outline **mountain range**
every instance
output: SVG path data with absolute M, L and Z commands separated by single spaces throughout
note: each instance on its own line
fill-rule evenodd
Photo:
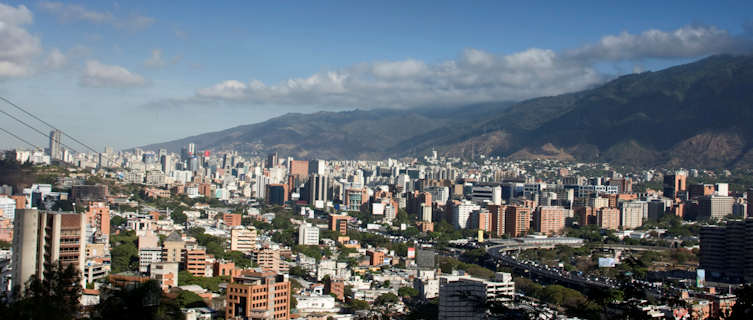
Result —
M 425 154 L 433 148 L 441 154 L 466 157 L 475 154 L 499 155 L 511 159 L 543 158 L 584 161 L 603 161 L 620 164 L 679 167 L 753 167 L 753 55 L 716 55 L 694 62 L 654 72 L 646 72 L 622 76 L 592 89 L 555 96 L 536 98 L 520 102 L 500 102 L 469 105 L 450 108 L 382 109 L 344 111 L 340 112 L 292 113 L 257 123 L 141 147 L 152 151 L 163 147 L 174 152 L 193 141 L 203 150 L 234 150 L 247 154 L 263 154 L 277 151 L 280 155 L 306 159 L 374 159 Z

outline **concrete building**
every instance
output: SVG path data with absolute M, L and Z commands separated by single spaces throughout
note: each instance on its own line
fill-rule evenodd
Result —
M 319 228 L 308 223 L 304 223 L 299 226 L 298 232 L 298 245 L 319 245 Z
M 699 267 L 706 270 L 707 277 L 735 282 L 753 282 L 753 219 L 727 221 L 726 226 L 704 226 L 700 231 Z
M 51 160 L 63 160 L 63 152 L 61 147 L 62 131 L 55 129 L 50 132 L 49 139 L 49 154 Z
M 288 266 L 285 262 L 281 260 L 280 256 L 280 252 L 281 251 L 266 247 L 253 251 L 252 255 L 258 267 L 265 271 L 270 271 L 284 273 L 288 271 Z
M 0 218 L 11 220 L 13 220 L 15 216 L 15 212 L 17 204 L 15 199 L 4 197 L 0 197 Z
M 491 281 L 479 279 L 467 276 L 454 276 L 440 277 L 439 300 L 439 314 L 438 319 L 485 319 L 488 302 L 501 302 L 512 301 L 515 291 L 514 284 L 512 277 L 509 273 L 497 273 L 495 279 Z
M 682 172 L 677 172 L 674 174 L 664 175 L 663 186 L 663 195 L 668 198 L 674 199 L 681 195 L 682 193 L 686 192 L 686 187 L 687 175 Z
M 453 207 L 453 213 L 452 217 L 453 221 L 453 225 L 457 228 L 461 229 L 465 229 L 468 227 L 472 212 L 477 211 L 481 209 L 479 205 L 468 201 L 464 201 L 459 204 L 454 206 Z
M 110 214 L 109 207 L 103 202 L 90 202 L 86 214 L 86 220 L 89 227 L 93 232 L 100 235 L 109 236 L 110 232 Z
M 61 212 L 39 211 L 35 209 L 21 209 L 16 212 L 14 223 L 13 256 L 12 255 L 13 266 L 12 285 L 19 285 L 23 288 L 25 282 L 33 275 L 43 279 L 45 271 L 59 261 L 65 266 L 72 265 L 78 269 L 81 274 L 82 285 L 84 285 L 85 278 L 83 272 L 86 256 L 86 245 L 85 234 L 86 223 L 84 214 L 69 212 Z
M 251 273 L 236 277 L 233 277 L 226 290 L 226 302 L 225 319 L 290 319 L 290 283 L 286 275 L 280 275 L 273 272 L 265 272 L 261 273 Z
M 345 215 L 330 215 L 329 218 L 329 229 L 332 231 L 336 231 L 340 233 L 342 235 L 347 235 L 347 222 L 349 218 L 349 216 Z
M 162 247 L 146 247 L 138 249 L 139 261 L 139 273 L 146 274 L 149 270 L 150 265 L 154 263 L 160 262 L 162 257 Z
M 179 268 L 179 264 L 175 262 L 156 262 L 149 265 L 148 271 L 149 277 L 158 280 L 163 291 L 178 285 Z
M 190 273 L 194 276 L 198 277 L 202 277 L 206 276 L 207 264 L 207 256 L 205 248 L 196 246 L 197 247 L 186 248 L 183 252 L 183 260 L 182 258 L 183 269 Z
M 502 205 L 488 205 L 487 208 L 491 215 L 491 227 L 492 231 L 491 232 L 493 237 L 501 237 L 505 232 L 504 227 L 505 229 L 505 216 L 506 206 Z
M 531 217 L 530 212 L 531 208 L 520 206 L 507 206 L 505 212 L 505 233 L 513 237 L 517 237 L 522 236 L 528 233 L 530 226 L 530 221 Z
M 227 213 L 223 213 L 222 218 L 223 218 L 223 222 L 226 226 L 231 227 L 241 226 L 242 218 L 241 214 Z
M 183 251 L 185 248 L 185 242 L 182 238 L 181 235 L 176 232 L 172 232 L 163 242 L 162 251 L 162 262 L 182 262 L 183 256 Z
M 546 234 L 559 234 L 564 230 L 565 224 L 566 208 L 555 206 L 539 206 L 534 214 L 533 223 L 535 231 Z
M 631 201 L 627 202 L 622 202 L 620 210 L 620 225 L 624 230 L 630 229 L 634 229 L 640 227 L 643 223 L 643 218 L 645 213 L 648 209 L 648 204 L 643 201 Z
M 735 202 L 734 198 L 729 196 L 720 196 L 713 195 L 709 196 L 701 197 L 698 204 L 698 219 L 716 219 L 718 220 L 733 214 L 733 205 Z
M 236 227 L 231 230 L 231 251 L 239 251 L 244 253 L 248 253 L 256 248 L 256 238 L 257 236 L 256 229 L 252 227 Z
M 620 210 L 615 208 L 605 208 L 598 209 L 598 224 L 601 229 L 616 230 L 620 227 Z

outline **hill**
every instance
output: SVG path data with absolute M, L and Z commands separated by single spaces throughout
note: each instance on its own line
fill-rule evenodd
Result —
M 305 114 L 290 114 L 259 123 L 145 147 L 149 149 L 164 147 L 175 150 L 190 141 L 217 150 L 233 149 L 247 153 L 275 151 L 300 158 L 361 159 L 423 154 L 434 147 L 444 154 L 467 156 L 472 152 L 506 156 L 512 158 L 544 158 L 652 165 L 715 167 L 731 166 L 748 167 L 753 154 L 753 56 L 720 55 L 659 71 L 622 76 L 596 88 L 557 96 L 537 98 L 517 103 L 491 103 L 443 109 L 423 109 L 403 110 L 387 109 Z

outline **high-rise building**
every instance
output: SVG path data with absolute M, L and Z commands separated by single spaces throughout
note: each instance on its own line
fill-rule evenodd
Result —
M 273 168 L 277 166 L 279 162 L 277 152 L 272 153 L 268 154 L 266 161 L 266 167 L 269 168 Z
M 535 212 L 533 218 L 535 231 L 546 234 L 558 234 L 563 231 L 565 224 L 566 208 L 555 206 L 539 206 Z
M 319 245 L 319 228 L 308 223 L 304 223 L 299 226 L 298 233 L 298 245 Z
M 753 282 L 753 219 L 727 221 L 725 226 L 705 226 L 701 228 L 700 233 L 699 268 L 704 269 L 710 278 L 726 280 L 730 282 Z
M 496 273 L 494 280 L 486 280 L 465 276 L 445 276 L 440 278 L 439 287 L 439 310 L 438 319 L 485 319 L 489 304 L 493 302 L 501 303 L 511 301 L 514 297 L 514 283 L 510 273 Z
M 189 143 L 187 146 L 187 152 L 189 157 L 196 156 L 197 154 L 196 144 L 194 143 Z
M 51 160 L 62 160 L 62 155 L 63 153 L 61 148 L 61 144 L 62 132 L 56 129 L 50 132 L 49 139 L 49 148 L 50 156 Z
M 12 220 L 14 219 L 17 202 L 15 199 L 9 198 L 0 195 L 0 218 Z
M 604 207 L 598 210 L 598 224 L 601 229 L 616 230 L 619 228 L 620 222 L 620 209 Z
M 286 275 L 282 275 L 271 272 L 263 272 L 261 273 L 249 273 L 241 276 L 233 277 L 228 285 L 226 292 L 226 299 L 227 303 L 225 313 L 225 319 L 268 319 L 283 320 L 290 319 L 290 283 Z
M 491 214 L 491 218 L 492 237 L 500 237 L 504 234 L 505 222 L 505 216 L 506 206 L 502 205 L 488 205 L 487 208 Z
M 734 198 L 729 196 L 723 196 L 711 195 L 711 196 L 700 197 L 698 204 L 698 219 L 721 219 L 733 213 L 733 206 L 735 202 Z
M 461 229 L 466 229 L 469 224 L 472 212 L 480 210 L 480 206 L 477 204 L 468 201 L 464 201 L 452 207 L 453 211 L 452 219 L 454 227 Z
M 644 212 L 647 212 L 648 208 L 648 204 L 644 201 L 629 201 L 625 202 L 622 202 L 621 206 L 620 219 L 620 225 L 624 230 L 630 229 L 634 229 L 639 227 L 643 224 L 643 220 Z
M 231 227 L 240 226 L 242 222 L 242 218 L 241 214 L 227 213 L 223 213 L 222 217 L 223 221 L 226 226 Z
M 263 247 L 265 248 L 258 249 L 252 252 L 252 255 L 258 267 L 265 271 L 269 271 L 285 273 L 288 271 L 288 264 L 281 260 L 280 255 L 280 251 L 267 247 Z
M 109 207 L 103 202 L 90 202 L 86 214 L 86 221 L 88 225 L 92 232 L 98 234 L 102 235 L 109 236 L 110 232 L 110 214 Z
M 86 256 L 86 246 L 85 233 L 86 223 L 84 214 L 69 212 L 61 212 L 39 211 L 35 209 L 19 209 L 16 213 L 14 224 L 13 255 L 13 268 L 12 281 L 13 285 L 20 285 L 22 289 L 29 277 L 35 275 L 40 278 L 44 278 L 45 272 L 59 261 L 63 266 L 72 265 L 82 272 L 81 277 L 82 285 L 84 285 L 85 278 L 83 272 Z
M 675 174 L 665 175 L 663 182 L 663 195 L 669 198 L 674 199 L 681 195 L 681 193 L 686 192 L 686 186 L 687 174 L 680 172 L 676 172 Z
M 597 225 L 598 223 L 597 211 L 592 208 L 594 207 L 586 206 L 575 207 L 574 213 L 579 225 L 582 226 L 593 225 Z
M 289 174 L 295 176 L 299 179 L 308 176 L 309 172 L 309 162 L 304 160 L 291 160 L 290 165 Z
M 252 227 L 248 228 L 244 227 L 236 227 L 231 230 L 231 251 L 238 251 L 248 253 L 255 249 L 256 245 L 256 230 Z
M 505 233 L 514 237 L 522 236 L 528 233 L 530 226 L 530 208 L 521 206 L 513 206 L 507 206 L 505 212 Z
M 309 178 L 307 185 L 308 197 L 309 204 L 313 204 L 317 201 L 321 201 L 326 202 L 330 200 L 328 196 L 329 186 L 329 178 L 326 176 L 316 174 L 312 174 Z

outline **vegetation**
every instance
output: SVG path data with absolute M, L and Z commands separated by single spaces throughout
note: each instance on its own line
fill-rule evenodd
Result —
M 151 280 L 134 287 L 128 287 L 117 290 L 109 290 L 103 293 L 104 300 L 97 306 L 92 319 L 113 319 L 120 320 L 143 319 L 166 320 L 178 320 L 184 318 L 180 308 L 182 303 L 185 305 L 194 305 L 198 302 L 192 301 L 190 294 L 179 293 L 178 299 L 172 299 L 166 296 L 162 291 L 159 284 L 156 280 Z
M 13 302 L 8 304 L 4 299 L 0 299 L 0 313 L 3 319 L 76 319 L 78 311 L 78 303 L 82 290 L 79 273 L 72 264 L 64 267 L 59 263 L 54 265 L 51 271 L 46 273 L 42 281 L 33 275 L 25 284 L 25 288 L 22 293 L 17 286 L 13 293 Z
M 180 271 L 178 277 L 179 282 L 179 286 L 186 285 L 198 285 L 207 290 L 214 292 L 219 292 L 219 284 L 225 282 L 229 281 L 229 276 L 203 277 L 195 277 L 190 273 L 186 271 Z
M 114 234 L 110 236 L 111 254 L 111 269 L 112 273 L 118 273 L 128 271 L 138 271 L 139 264 L 138 249 L 138 238 L 135 233 L 135 231 L 130 230 L 118 234 Z

